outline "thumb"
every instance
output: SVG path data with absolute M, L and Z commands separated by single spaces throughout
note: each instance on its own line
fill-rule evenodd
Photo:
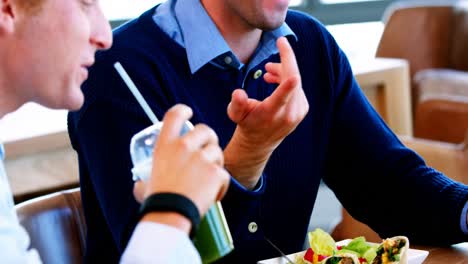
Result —
M 221 180 L 221 187 L 217 195 L 216 200 L 217 201 L 221 201 L 221 200 L 225 195 L 227 193 L 230 182 L 231 177 L 229 173 L 224 169 L 219 169 L 221 170 L 219 174 L 219 176 Z
M 244 119 L 248 112 L 248 97 L 244 90 L 240 89 L 236 89 L 232 94 L 231 101 L 228 106 L 227 111 L 229 117 L 233 122 L 238 123 Z
M 146 194 L 146 184 L 141 180 L 139 180 L 135 182 L 133 192 L 135 199 L 140 203 L 142 203 L 144 201 Z

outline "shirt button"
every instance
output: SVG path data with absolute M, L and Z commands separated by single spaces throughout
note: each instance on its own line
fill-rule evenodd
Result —
M 250 233 L 254 233 L 258 230 L 258 226 L 257 223 L 253 222 L 251 222 L 250 224 L 249 222 L 248 229 Z
M 229 56 L 227 56 L 224 58 L 224 62 L 227 64 L 231 64 L 232 62 L 232 58 Z
M 254 79 L 257 79 L 262 76 L 263 73 L 262 70 L 257 70 L 254 74 Z

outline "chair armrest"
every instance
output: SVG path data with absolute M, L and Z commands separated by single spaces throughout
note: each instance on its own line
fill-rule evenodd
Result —
M 400 136 L 400 139 L 404 145 L 418 153 L 426 162 L 430 166 L 443 173 L 454 180 L 468 184 L 468 146 L 466 142 L 455 144 L 443 142 L 405 136 Z M 466 139 L 468 140 L 468 134 Z
M 429 98 L 445 97 L 446 98 L 463 98 L 459 100 L 468 100 L 468 72 L 446 69 L 429 69 L 423 70 L 415 74 L 413 81 L 416 89 L 415 93 L 417 97 L 415 101 L 417 103 L 423 102 Z
M 459 143 L 464 140 L 466 131 L 468 130 L 468 97 L 439 95 L 440 96 L 427 96 L 420 103 L 415 106 L 414 129 L 414 133 L 415 137 L 454 143 Z

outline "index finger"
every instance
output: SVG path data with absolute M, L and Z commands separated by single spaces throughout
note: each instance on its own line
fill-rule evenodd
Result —
M 288 41 L 285 37 L 280 37 L 277 41 L 277 46 L 279 50 L 281 62 L 283 69 L 284 74 L 288 77 L 292 75 L 299 74 L 299 70 L 297 64 L 296 58 L 293 50 Z
M 160 132 L 158 141 L 166 142 L 167 141 L 171 141 L 179 137 L 183 126 L 185 122 L 192 116 L 192 112 L 191 108 L 185 105 L 179 104 L 169 109 L 166 113 L 163 120 L 163 125 Z
M 221 166 L 218 174 L 218 178 L 219 176 L 221 181 L 221 186 L 218 192 L 216 199 L 217 201 L 221 201 L 221 200 L 225 195 L 226 194 L 229 187 L 231 177 L 230 174 L 223 168 Z

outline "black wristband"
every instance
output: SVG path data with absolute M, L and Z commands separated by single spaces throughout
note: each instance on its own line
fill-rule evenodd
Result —
M 175 212 L 180 214 L 184 216 L 190 220 L 192 225 L 190 233 L 190 238 L 193 238 L 201 220 L 200 214 L 195 204 L 188 198 L 182 195 L 174 193 L 156 193 L 151 195 L 145 199 L 140 208 L 140 219 L 146 214 L 152 212 Z

